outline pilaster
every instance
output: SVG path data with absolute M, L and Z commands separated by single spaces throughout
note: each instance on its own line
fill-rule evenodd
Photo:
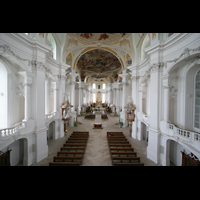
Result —
M 126 106 L 127 98 L 128 94 L 127 96 L 127 93 L 128 79 L 130 75 L 127 73 L 123 73 L 125 74 L 121 74 L 118 76 L 122 77 L 123 92 L 122 96 L 123 94 L 122 99 L 122 112 L 120 112 L 120 121 L 124 122 L 123 123 L 123 127 L 127 127 L 128 125 L 128 121 L 125 119 L 126 111 L 124 107 Z
M 71 115 L 72 117 L 70 121 L 69 122 L 70 126 L 74 126 L 74 122 L 76 117 L 76 113 L 77 113 L 75 110 L 75 86 L 76 82 L 75 79 L 78 75 L 77 73 L 73 73 L 73 72 L 69 74 L 70 76 L 70 88 L 71 86 L 70 91 L 71 101 L 71 105 L 73 105 L 73 107 L 71 109 Z

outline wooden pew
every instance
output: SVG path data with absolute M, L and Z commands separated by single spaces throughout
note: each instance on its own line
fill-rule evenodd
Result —
M 83 131 L 76 131 L 78 132 L 73 132 L 68 139 L 64 145 L 63 143 L 63 147 L 61 147 L 60 151 L 57 152 L 57 156 L 54 156 L 54 162 L 50 162 L 49 165 L 50 166 L 81 166 L 82 164 L 83 159 L 89 136 L 89 132 Z
M 78 151 L 58 151 L 57 154 L 57 156 L 61 156 L 66 155 L 64 156 L 71 155 L 75 155 L 73 156 L 82 155 L 83 157 L 84 153 L 85 152 L 80 151 L 76 152 Z
M 140 157 L 137 157 L 137 153 L 135 151 L 134 153 L 134 148 L 132 148 L 125 135 L 121 132 L 107 132 L 107 138 L 109 149 L 110 154 L 113 167 L 114 166 L 144 166 L 144 163 L 140 163 Z
M 113 166 L 144 166 L 144 163 L 113 163 Z
M 126 157 L 131 156 L 133 157 L 133 156 L 137 157 L 137 152 L 111 152 L 111 156 L 128 156 Z
M 50 161 L 49 166 L 80 166 L 81 164 L 81 162 L 51 162 Z
M 54 156 L 54 160 L 52 161 L 57 162 L 62 162 L 60 161 L 65 162 L 69 162 L 70 160 L 72 163 L 75 159 L 77 163 L 77 159 L 79 163 L 80 161 L 82 165 L 82 162 L 83 156 Z

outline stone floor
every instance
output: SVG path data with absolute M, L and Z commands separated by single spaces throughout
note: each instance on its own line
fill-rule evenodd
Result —
M 108 115 L 108 120 L 102 120 L 103 129 L 93 129 L 93 127 L 95 120 L 85 119 L 82 116 L 77 119 L 83 124 L 80 124 L 76 127 L 72 127 L 68 126 L 68 131 L 66 135 L 62 138 L 55 140 L 52 139 L 48 140 L 48 157 L 36 164 L 32 164 L 32 166 L 49 166 L 49 162 L 53 162 L 53 157 L 57 155 L 57 153 L 63 145 L 69 136 L 73 131 L 89 131 L 89 137 L 84 157 L 83 161 L 82 166 L 112 166 L 108 147 L 106 135 L 106 131 L 123 131 L 129 141 L 137 154 L 140 158 L 140 162 L 145 164 L 143 166 L 160 166 L 160 164 L 157 164 L 147 158 L 147 140 L 140 141 L 136 139 L 131 138 L 129 132 L 129 128 L 119 128 L 119 125 L 115 125 L 119 119 L 118 117 L 112 117 Z

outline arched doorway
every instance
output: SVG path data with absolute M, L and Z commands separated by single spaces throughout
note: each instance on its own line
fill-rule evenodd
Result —
M 47 140 L 49 140 L 55 138 L 55 121 L 52 121 L 49 125 L 49 127 L 47 131 Z
M 175 141 L 170 139 L 168 139 L 166 145 L 166 166 L 182 166 L 182 155 L 181 151 L 183 151 L 183 150 L 188 153 L 190 153 L 190 149 L 189 151 L 186 147 Z
M 149 131 L 147 129 L 147 125 L 145 123 L 141 122 L 141 136 L 142 140 L 146 140 L 148 143 Z

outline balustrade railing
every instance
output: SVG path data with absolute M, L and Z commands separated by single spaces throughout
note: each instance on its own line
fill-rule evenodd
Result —
M 56 114 L 56 112 L 53 112 L 49 114 L 45 114 L 45 119 L 49 119 L 54 117 Z
M 6 138 L 10 137 L 14 135 L 17 135 L 19 133 L 20 129 L 22 129 L 26 127 L 26 122 L 21 122 L 19 123 L 18 123 L 13 126 L 8 128 L 0 129 L 0 138 Z
M 189 143 L 195 147 L 197 147 L 197 144 L 199 148 L 200 137 L 200 133 L 195 132 L 180 128 L 173 124 L 169 123 L 169 133 L 171 136 L 170 131 L 173 135 L 173 136 L 177 138 L 178 137 L 180 139 L 184 142 Z M 197 143 L 198 141 L 198 145 Z

